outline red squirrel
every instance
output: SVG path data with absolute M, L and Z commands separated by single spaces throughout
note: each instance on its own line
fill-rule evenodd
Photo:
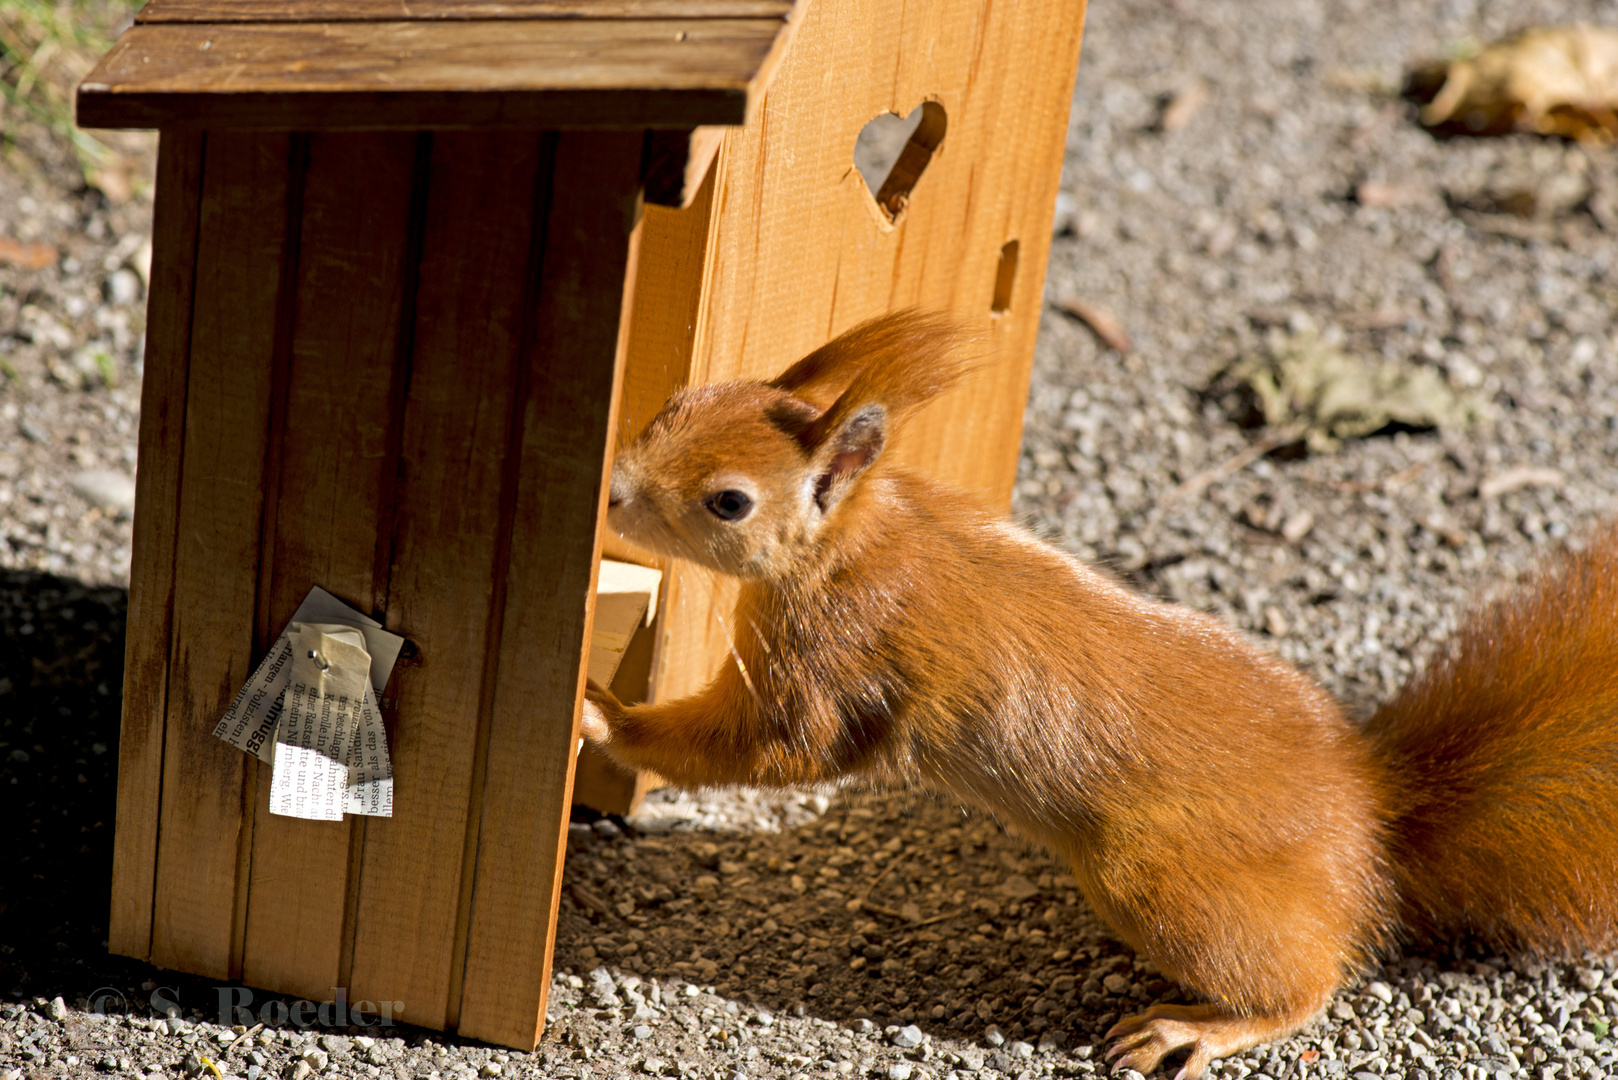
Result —
M 592 683 L 583 709 L 582 732 L 615 760 L 686 785 L 797 785 L 850 776 L 937 789 L 988 812 L 1068 861 L 1087 900 L 1119 936 L 1206 1003 L 1152 1006 L 1109 1031 L 1117 1064 L 1150 1073 L 1168 1053 L 1190 1050 L 1176 1080 L 1201 1078 L 1211 1061 L 1296 1031 L 1398 939 L 1473 932 L 1499 947 L 1567 956 L 1618 942 L 1618 526 L 1548 565 L 1512 595 L 1476 612 L 1436 660 L 1363 726 L 1311 681 L 1206 614 L 1143 597 L 978 506 L 969 496 L 893 465 L 885 449 L 906 417 L 968 369 L 958 332 L 941 317 L 905 311 L 860 324 L 767 382 L 734 382 L 681 389 L 613 465 L 607 522 L 631 542 L 741 578 L 733 655 L 703 692 L 677 701 L 625 707 Z

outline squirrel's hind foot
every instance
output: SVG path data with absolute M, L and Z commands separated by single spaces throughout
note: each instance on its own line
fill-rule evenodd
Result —
M 1241 1016 L 1212 1004 L 1186 1006 L 1158 1004 L 1116 1023 L 1105 1038 L 1121 1040 L 1107 1052 L 1108 1059 L 1117 1058 L 1114 1068 L 1129 1068 L 1146 1075 L 1154 1071 L 1166 1055 L 1189 1048 L 1190 1055 L 1173 1080 L 1201 1080 L 1211 1061 L 1289 1034 L 1307 1021 L 1308 1017 Z

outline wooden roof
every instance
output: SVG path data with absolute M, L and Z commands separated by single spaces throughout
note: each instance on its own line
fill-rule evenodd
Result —
M 78 88 L 78 122 L 85 127 L 295 130 L 469 128 L 676 128 L 745 123 L 785 48 L 794 8 L 791 0 L 153 0 Z

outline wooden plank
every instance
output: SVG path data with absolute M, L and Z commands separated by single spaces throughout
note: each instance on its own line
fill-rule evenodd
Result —
M 713 217 L 713 200 L 717 168 L 708 168 L 689 205 L 683 209 L 646 205 L 636 232 L 637 259 L 620 402 L 617 443 L 624 446 L 653 418 L 671 393 L 689 380 Z M 684 625 L 690 606 L 667 596 L 686 597 L 690 584 L 680 584 L 686 575 L 699 571 L 689 564 L 664 560 L 629 544 L 609 529 L 603 535 L 603 556 L 664 567 L 667 581 L 652 647 L 652 670 L 701 670 L 709 653 L 700 649 L 693 663 L 668 665 L 662 658 L 669 642 L 684 650 L 692 647 L 693 637 Z M 575 784 L 575 801 L 606 812 L 624 812 L 638 802 L 653 779 L 628 773 L 588 747 L 581 751 Z M 648 686 L 640 691 L 649 699 L 656 689 L 648 672 Z M 670 619 L 680 627 L 670 634 Z
M 279 479 L 266 625 L 276 635 L 315 584 L 364 610 L 370 607 L 374 587 L 377 534 L 387 513 L 382 494 L 394 465 L 388 457 L 394 405 L 392 389 L 402 308 L 416 152 L 414 135 L 390 134 L 319 134 L 310 139 L 302 200 L 301 241 L 285 409 L 278 446 Z M 340 979 L 352 820 L 326 823 L 273 815 L 268 811 L 268 769 L 261 764 L 253 825 L 253 854 L 242 969 L 243 982 L 319 1001 L 329 998 Z
M 394 677 L 398 717 L 392 748 L 396 791 L 393 818 L 367 821 L 356 911 L 350 988 L 353 999 L 403 1001 L 398 1018 L 438 1029 L 453 1023 L 453 987 L 464 943 L 463 871 L 476 803 L 474 778 L 497 601 L 503 596 L 502 528 L 509 516 L 507 465 L 537 191 L 548 174 L 549 140 L 538 135 L 444 134 L 434 137 L 415 308 L 413 353 L 404 416 L 386 625 L 414 642 L 419 657 Z
M 646 573 L 642 567 L 602 558 L 599 568 L 587 675 L 600 685 L 608 686 L 618 700 L 627 704 L 648 701 L 651 669 L 656 636 L 655 605 L 663 574 L 655 570 L 657 585 L 648 590 Z M 578 750 L 571 801 L 604 813 L 625 814 L 632 812 L 656 778 L 651 774 L 625 770 L 586 741 Z
M 791 0 L 152 0 L 136 16 L 137 23 L 194 22 L 219 23 L 242 22 L 326 22 L 349 21 L 553 19 L 562 18 L 619 19 L 675 18 L 680 19 L 786 17 L 792 8 Z
M 251 670 L 271 383 L 287 225 L 289 139 L 285 136 L 218 133 L 208 136 L 203 172 L 195 291 L 176 549 L 171 668 L 151 957 L 158 966 L 222 978 L 235 975 L 235 925 L 246 755 L 210 735 L 214 724 Z
M 617 438 L 620 445 L 629 442 L 656 414 L 673 391 L 688 382 L 712 221 L 714 180 L 711 170 L 687 209 L 645 206 L 637 232 L 637 269 L 628 324 L 625 367 Z M 631 558 L 633 562 L 648 563 L 647 559 Z
M 342 128 L 655 128 L 744 123 L 785 39 L 788 23 L 778 18 L 747 19 L 565 20 L 254 24 L 142 24 L 126 32 L 78 88 L 78 122 L 85 127 L 187 127 L 319 130 Z
M 901 18 L 884 18 L 860 0 L 819 0 L 807 12 L 770 91 L 769 122 L 731 133 L 725 152 L 729 166 L 717 198 L 721 211 L 695 366 L 705 379 L 769 375 L 852 324 L 881 312 L 911 305 L 954 311 L 983 336 L 990 362 L 974 379 L 918 416 L 897 448 L 907 462 L 1005 504 L 1012 488 L 1045 267 L 1084 14 L 1083 3 L 990 4 L 980 0 L 917 0 L 904 6 Z M 926 100 L 938 101 L 947 116 L 947 132 L 895 223 L 879 212 L 862 178 L 848 167 L 862 125 L 885 111 L 906 115 Z M 1019 240 L 1018 270 L 1007 312 L 990 316 L 1001 249 L 1009 240 Z
M 168 680 L 176 538 L 204 137 L 198 134 L 167 134 L 161 138 L 154 212 L 154 256 L 149 294 L 137 479 L 137 514 L 134 522 L 111 900 L 108 943 L 111 952 L 146 960 L 150 952 Z
M 479 824 L 459 1029 L 463 1035 L 531 1050 L 540 1035 L 547 998 L 586 650 L 619 380 L 628 338 L 619 331 L 628 319 L 635 265 L 630 256 L 640 161 L 640 140 L 630 135 L 563 133 L 559 138 L 540 291 L 526 355 L 528 383 L 522 422 L 513 534 L 482 788 L 484 805 L 522 811 L 486 813 Z
M 794 360 L 866 317 L 909 306 L 950 310 L 976 332 L 986 364 L 972 379 L 913 418 L 891 452 L 915 468 L 978 492 L 992 505 L 1006 505 L 1015 479 L 1016 463 L 1084 14 L 1084 2 L 997 4 L 984 0 L 909 0 L 897 10 L 859 0 L 816 0 L 795 26 L 793 43 L 772 80 L 761 119 L 728 134 L 716 168 L 715 216 L 691 365 L 693 382 L 771 377 Z M 683 565 L 670 573 L 663 644 L 654 681 L 658 700 L 700 689 L 728 651 L 729 589 L 712 575 Z M 854 144 L 867 121 L 888 111 L 906 116 L 928 99 L 939 103 L 948 118 L 944 136 L 894 220 L 878 208 L 863 179 L 851 166 Z M 1017 267 L 1004 312 L 992 312 L 1002 248 L 1018 241 Z
M 573 804 L 586 806 L 603 813 L 626 815 L 635 809 L 648 791 L 663 784 L 653 773 L 626 770 L 586 741 L 578 752 L 571 799 Z M 655 640 L 658 630 L 655 624 L 637 629 L 624 653 L 621 665 L 610 683 L 610 691 L 622 702 L 628 704 L 648 701 Z

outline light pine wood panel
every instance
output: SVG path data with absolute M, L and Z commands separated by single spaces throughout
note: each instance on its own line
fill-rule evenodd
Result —
M 138 516 L 134 524 L 113 867 L 113 884 L 108 943 L 112 952 L 145 960 L 150 952 L 168 682 L 177 522 L 168 509 L 177 505 L 181 478 L 183 429 L 190 350 L 190 329 L 204 138 L 199 134 L 173 134 L 162 137 L 154 211 L 154 250 L 141 400 L 137 505 L 155 510 Z
M 152 0 L 136 16 L 137 23 L 198 22 L 202 23 L 438 20 L 484 20 L 582 18 L 600 19 L 785 17 L 791 9 L 790 0 Z
M 1084 14 L 1084 3 L 993 4 L 987 0 L 943 0 L 878 4 L 849 0 L 818 0 L 806 11 L 755 120 L 728 133 L 716 167 L 713 219 L 691 366 L 693 382 L 772 377 L 801 356 L 867 317 L 909 306 L 952 311 L 970 328 L 982 367 L 972 378 L 913 418 L 890 452 L 922 471 L 976 491 L 991 505 L 1005 506 L 1012 490 Z M 662 700 L 699 690 L 730 648 L 731 584 L 687 564 L 670 567 L 655 691 Z M 865 123 L 886 111 L 906 115 L 928 100 L 944 108 L 945 134 L 896 218 L 881 211 L 851 160 L 856 139 Z M 1003 247 L 1018 244 L 1017 268 L 1003 312 L 992 312 Z
M 210 732 L 251 669 L 273 360 L 287 227 L 289 140 L 286 136 L 219 133 L 207 138 L 202 184 L 192 331 L 181 485 L 179 492 L 168 710 L 151 958 L 159 966 L 224 978 L 237 973 L 238 859 L 242 831 L 246 756 Z
M 688 381 L 712 220 L 715 169 L 709 168 L 688 207 L 680 209 L 646 205 L 635 233 L 637 266 L 626 332 L 627 341 L 616 436 L 618 445 L 625 445 L 655 416 L 671 393 Z M 645 792 L 650 779 L 627 772 L 587 745 L 580 753 L 573 801 L 607 812 L 627 812 Z M 603 557 L 663 567 L 666 574 L 683 575 L 691 568 L 636 548 L 607 528 L 603 537 Z M 671 639 L 660 621 L 651 648 L 655 665 L 662 642 Z
M 182 127 L 279 129 L 398 128 L 690 127 L 743 122 L 786 40 L 788 23 L 780 18 L 744 19 L 445 21 L 189 24 L 141 24 L 126 32 L 78 88 L 78 122 L 85 127 Z
M 626 361 L 617 432 L 619 444 L 632 439 L 659 410 L 672 392 L 687 382 L 701 298 L 701 286 L 711 226 L 714 173 L 710 170 L 690 206 L 684 209 L 645 206 L 637 232 L 637 273 L 627 330 Z
M 507 470 L 528 284 L 534 203 L 549 170 L 550 137 L 451 133 L 434 136 L 415 309 L 413 349 L 404 417 L 386 626 L 413 641 L 420 653 L 393 680 L 400 722 L 394 732 L 395 816 L 366 822 L 355 922 L 350 990 L 355 999 L 403 1001 L 403 1020 L 439 1029 L 452 1022 L 464 936 L 463 885 L 476 823 L 478 757 L 503 579 L 503 541 L 510 497 Z
M 278 433 L 276 503 L 265 557 L 271 569 L 262 637 L 272 640 L 315 584 L 364 611 L 372 605 L 378 532 L 391 518 L 385 495 L 390 477 L 395 368 L 407 258 L 417 138 L 407 133 L 316 135 L 308 139 L 308 162 L 301 198 L 301 239 L 291 345 Z M 363 820 L 309 821 L 268 812 L 269 768 L 259 764 L 257 788 L 242 977 L 247 983 L 322 1001 L 340 984 L 351 838 Z
M 720 210 L 695 364 L 704 379 L 769 376 L 835 334 L 874 314 L 912 305 L 955 312 L 977 332 L 986 366 L 975 378 L 921 415 L 906 434 L 899 453 L 912 464 L 1005 504 L 1012 486 L 1083 18 L 1082 3 L 992 4 L 979 0 L 931 0 L 881 8 L 854 0 L 817 0 L 798 31 L 793 49 L 771 86 L 758 121 L 728 134 L 718 203 Z M 895 223 L 882 214 L 849 161 L 863 124 L 884 111 L 905 115 L 928 99 L 939 102 L 949 119 L 945 136 Z M 1008 312 L 990 316 L 1001 249 L 1010 240 L 1020 241 L 1019 267 Z
M 585 666 L 591 631 L 594 585 L 624 346 L 619 328 L 626 322 L 636 264 L 629 241 L 638 209 L 640 141 L 630 134 L 568 133 L 559 136 L 542 275 L 533 326 L 505 607 L 486 761 L 459 1029 L 466 1036 L 527 1048 L 536 1044 L 544 1020 Z

